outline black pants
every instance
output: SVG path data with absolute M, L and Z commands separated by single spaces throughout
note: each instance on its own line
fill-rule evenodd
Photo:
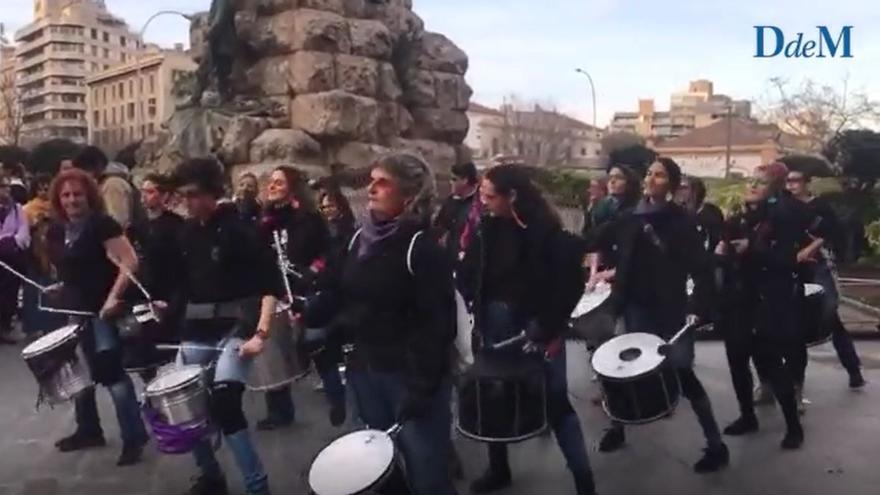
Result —
M 12 321 L 18 310 L 18 295 L 21 284 L 20 279 L 3 269 L 0 273 L 0 333 L 9 333 L 12 329 Z

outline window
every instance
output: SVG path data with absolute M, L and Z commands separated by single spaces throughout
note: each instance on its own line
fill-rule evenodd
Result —
M 134 119 L 135 115 L 134 116 L 135 110 L 135 104 L 133 103 L 129 103 L 128 106 L 128 118 L 130 119 Z
M 91 31 L 91 38 L 97 41 L 98 37 L 97 29 L 92 28 Z
M 155 117 L 157 112 L 156 103 L 156 99 L 154 98 L 149 98 L 148 103 L 148 115 L 151 119 Z
M 148 134 L 150 135 L 154 134 L 154 125 L 153 123 L 149 123 L 147 126 Z
M 124 124 L 126 122 L 125 117 L 125 115 L 124 106 L 121 106 L 120 108 L 119 106 L 120 123 Z
M 112 123 L 115 127 L 117 121 L 116 114 L 116 109 L 114 106 L 112 109 Z
M 103 56 L 105 59 L 109 59 L 110 57 L 110 53 L 109 49 L 105 48 L 103 50 Z
M 99 68 L 98 64 L 96 63 L 91 63 L 91 68 L 92 72 L 98 72 Z
M 105 64 L 104 66 L 104 70 L 108 70 L 110 67 L 110 65 L 109 64 Z
M 105 85 L 102 90 L 103 96 L 103 101 L 106 105 L 107 102 L 108 96 L 107 88 Z M 105 119 L 106 121 L 106 116 Z
M 123 82 L 119 82 L 121 83 L 118 83 L 120 99 L 125 99 L 125 91 L 124 93 L 125 86 Z
M 98 111 L 94 111 L 93 114 L 93 125 L 97 127 L 100 126 L 100 112 Z
M 103 41 L 109 43 L 110 39 L 109 33 L 107 32 L 103 32 Z
M 133 80 L 129 80 L 129 95 L 132 96 L 135 94 L 134 89 L 134 84 Z
M 117 96 L 116 85 L 112 85 L 111 87 L 112 93 L 112 97 L 114 101 L 116 100 Z
M 98 48 L 96 45 L 92 45 L 91 48 L 91 50 L 92 56 L 98 57 Z
M 587 155 L 587 151 L 586 148 L 581 148 L 581 156 L 585 156 Z
M 150 75 L 149 80 L 149 93 L 154 95 L 155 91 L 155 77 L 154 75 Z
M 121 51 L 120 57 L 122 62 L 126 62 L 127 60 L 127 58 L 126 53 L 122 52 Z
M 107 110 L 105 108 L 103 111 L 103 117 L 104 125 L 107 126 L 108 124 L 107 114 Z
M 120 43 L 122 47 L 125 47 L 127 42 L 126 38 L 124 36 L 120 36 Z

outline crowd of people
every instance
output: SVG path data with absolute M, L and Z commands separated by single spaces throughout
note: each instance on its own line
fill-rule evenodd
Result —
M 278 166 L 263 186 L 255 175 L 236 176 L 232 199 L 223 167 L 212 158 L 186 160 L 170 175 L 150 173 L 135 187 L 127 171 L 92 146 L 61 163 L 56 177 L 33 177 L 30 194 L 22 188 L 23 171 L 6 166 L 0 183 L 0 260 L 49 287 L 45 292 L 25 285 L 21 317 L 26 334 L 37 335 L 66 323 L 46 305 L 77 311 L 88 365 L 95 382 L 108 388 L 123 440 L 119 466 L 138 463 L 149 438 L 128 372 L 128 354 L 115 323 L 128 308 L 149 298 L 161 321 L 150 336 L 154 342 L 181 343 L 177 364 L 212 365 L 210 414 L 234 460 L 248 494 L 269 493 L 268 477 L 250 435 L 242 401 L 251 362 L 267 345 L 280 302 L 302 327 L 324 329 L 309 353 L 326 394 L 328 422 L 339 427 L 350 417 L 377 430 L 403 424 L 398 440 L 411 492 L 420 495 L 453 495 L 457 458 L 451 440 L 452 398 L 458 372 L 454 366 L 457 296 L 474 319 L 473 349 L 478 357 L 491 354 L 493 346 L 525 332 L 528 344 L 512 357 L 525 363 L 536 353 L 543 357 L 537 369 L 546 383 L 546 415 L 579 495 L 596 494 L 581 422 L 568 397 L 565 341 L 570 316 L 582 294 L 605 282 L 612 286 L 610 311 L 627 332 L 648 332 L 668 340 L 682 325 L 712 322 L 724 339 L 740 416 L 721 429 L 708 394 L 694 370 L 694 334 L 679 339 L 669 359 L 707 443 L 693 469 L 700 474 L 724 469 L 730 458 L 723 436 L 757 432 L 752 366 L 756 368 L 762 394 L 777 399 L 787 425 L 782 448 L 798 449 L 806 437 L 800 419 L 807 361 L 802 329 L 805 282 L 823 286 L 822 314 L 853 389 L 865 385 L 854 344 L 837 316 L 838 293 L 834 256 L 834 211 L 809 192 L 810 177 L 776 162 L 759 167 L 749 181 L 743 209 L 729 218 L 707 201 L 704 182 L 684 175 L 672 159 L 659 158 L 643 171 L 617 164 L 590 184 L 581 237 L 566 232 L 556 212 L 522 166 L 500 165 L 480 173 L 471 162 L 451 169 L 451 194 L 435 213 L 437 187 L 433 171 L 420 157 L 405 153 L 388 154 L 371 165 L 366 216 L 357 220 L 347 199 L 333 177 L 311 181 L 294 167 Z M 76 431 L 56 444 L 63 453 L 106 445 L 92 387 L 75 398 Z M 207 437 L 191 450 L 200 473 L 189 493 L 218 495 L 228 491 L 225 476 Z M 473 493 L 490 493 L 512 485 L 507 444 L 488 443 L 486 471 L 470 485 Z M 295 422 L 296 410 L 289 385 L 265 393 L 266 417 L 256 424 L 261 431 L 282 428 Z M 0 270 L 0 341 L 7 344 L 22 282 L 9 271 Z M 626 442 L 624 426 L 613 421 L 598 443 L 601 453 L 619 449 Z M 296 278 L 279 268 L 277 248 L 296 270 Z M 156 376 L 149 368 L 140 375 L 146 382 Z M 338 365 L 346 362 L 345 381 Z

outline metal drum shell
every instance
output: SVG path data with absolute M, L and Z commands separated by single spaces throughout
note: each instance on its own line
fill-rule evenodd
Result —
M 822 317 L 824 290 L 819 284 L 804 284 L 804 294 L 802 302 L 801 311 L 798 312 L 800 316 L 800 322 L 799 326 L 803 334 L 803 341 L 807 347 L 813 347 L 824 344 L 831 340 L 832 336 L 831 326 L 827 324 Z
M 279 308 L 275 314 L 269 336 L 262 352 L 254 358 L 248 377 L 247 389 L 254 391 L 260 391 L 275 390 L 291 383 L 307 372 L 309 363 L 301 356 L 299 349 L 304 329 L 296 322 L 291 323 L 287 308 Z
M 70 335 L 45 348 L 35 351 L 29 351 L 31 346 L 26 347 L 22 352 L 23 359 L 27 362 L 43 358 L 59 350 L 64 344 L 73 340 L 77 342 L 75 347 L 76 361 L 65 363 L 47 379 L 37 381 L 41 388 L 45 401 L 51 405 L 59 405 L 71 400 L 84 390 L 94 385 L 86 358 L 76 333 L 72 331 Z M 69 331 L 70 326 L 55 330 L 54 332 Z
M 155 391 L 150 391 L 148 386 L 144 393 L 146 400 L 152 408 L 157 410 L 162 414 L 169 425 L 174 426 L 209 420 L 209 399 L 204 374 L 200 374 L 174 387 Z M 156 380 L 160 378 L 165 375 L 159 375 Z

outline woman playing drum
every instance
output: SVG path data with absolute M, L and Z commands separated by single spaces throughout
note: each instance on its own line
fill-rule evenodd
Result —
M 424 231 L 429 225 L 431 206 L 435 189 L 434 178 L 427 164 L 415 155 L 401 153 L 384 156 L 373 165 L 369 187 L 368 218 L 353 240 L 334 289 L 322 292 L 320 297 L 308 305 L 307 322 L 314 327 L 324 326 L 330 318 L 331 331 L 349 333 L 355 345 L 355 355 L 347 371 L 361 420 L 373 429 L 387 429 L 397 422 L 404 424 L 398 438 L 411 488 L 416 495 L 449 495 L 455 493 L 445 461 L 451 446 L 450 435 L 451 417 L 449 404 L 451 395 L 450 359 L 455 331 L 453 290 L 451 270 L 443 252 Z M 339 466 L 340 472 L 345 472 L 347 466 Z
M 65 298 L 65 307 L 76 311 L 95 313 L 95 317 L 82 319 L 83 334 L 81 339 L 93 380 L 107 387 L 113 400 L 123 442 L 123 448 L 117 465 L 135 464 L 140 458 L 143 446 L 148 440 L 131 380 L 123 369 L 120 343 L 117 330 L 111 322 L 119 314 L 121 297 L 129 282 L 124 270 L 133 271 L 137 266 L 137 256 L 118 223 L 104 213 L 97 186 L 93 179 L 83 171 L 72 169 L 59 174 L 51 184 L 50 195 L 54 214 L 58 222 L 52 225 L 47 233 L 50 258 L 56 268 L 63 287 L 60 291 Z M 77 429 L 75 433 L 57 442 L 58 449 L 64 452 L 105 445 L 95 400 L 95 389 L 91 386 L 75 398 L 75 405 Z M 121 271 L 111 259 L 123 266 Z
M 681 171 L 673 160 L 661 158 L 649 167 L 644 184 L 644 197 L 633 211 L 620 217 L 610 231 L 614 243 L 619 247 L 616 274 L 611 296 L 615 314 L 624 317 L 627 331 L 652 333 L 668 339 L 689 320 L 698 319 L 687 315 L 688 303 L 686 284 L 689 274 L 695 282 L 694 303 L 696 314 L 705 317 L 711 306 L 712 279 L 711 258 L 702 247 L 693 217 L 671 200 L 681 180 Z M 690 401 L 708 443 L 703 456 L 694 466 L 695 471 L 701 473 L 719 470 L 728 464 L 729 455 L 714 417 L 709 397 L 693 370 L 694 340 L 692 331 L 677 342 L 670 358 L 676 366 L 683 394 Z M 607 452 L 618 450 L 625 441 L 623 425 L 616 424 L 607 430 L 600 443 L 600 451 Z

